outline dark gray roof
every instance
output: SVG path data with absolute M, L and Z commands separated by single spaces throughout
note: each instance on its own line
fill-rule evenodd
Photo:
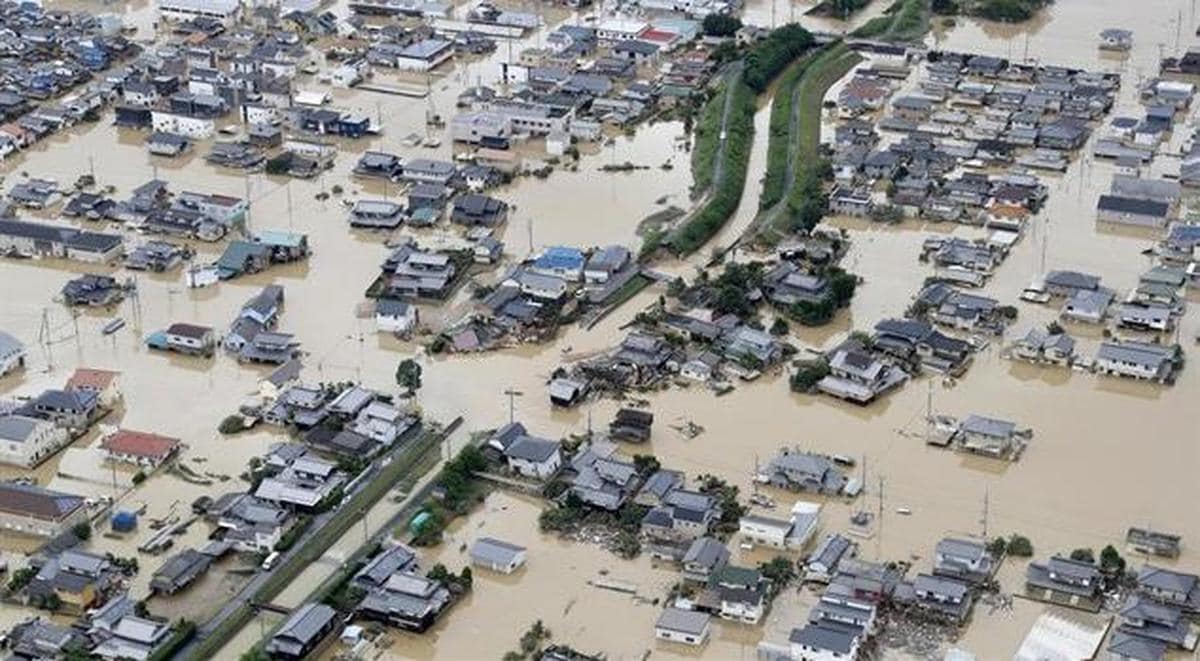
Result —
M 274 636 L 275 639 L 290 639 L 306 645 L 320 637 L 325 628 L 336 615 L 336 611 L 325 604 L 308 603 L 295 610 Z
M 1110 195 L 1101 195 L 1097 206 L 1098 210 L 1158 217 L 1165 217 L 1169 210 L 1169 205 L 1163 202 Z
M 505 449 L 505 456 L 510 458 L 536 462 L 543 462 L 549 459 L 559 451 L 559 443 L 530 436 L 524 436 L 519 437 Z
M 415 554 L 406 546 L 397 544 L 382 551 L 378 554 L 355 575 L 355 583 L 365 583 L 373 585 L 382 585 L 393 573 L 415 566 Z
M 1114 632 L 1107 650 L 1114 655 L 1123 659 L 1130 659 L 1136 661 L 1159 661 L 1165 658 L 1167 650 L 1167 643 L 1119 630 Z
M 727 548 L 717 540 L 709 537 L 701 537 L 691 543 L 682 561 L 686 564 L 696 564 L 704 567 L 713 568 L 727 560 L 730 554 Z
M 814 649 L 842 654 L 848 654 L 854 646 L 856 640 L 862 633 L 862 629 L 854 625 L 833 621 L 822 621 L 815 623 L 810 623 L 801 629 L 793 629 L 789 636 L 789 642 Z
M 1146 565 L 1138 572 L 1138 586 L 1151 587 L 1155 589 L 1188 594 L 1200 585 L 1200 579 L 1195 575 L 1171 570 L 1150 565 Z

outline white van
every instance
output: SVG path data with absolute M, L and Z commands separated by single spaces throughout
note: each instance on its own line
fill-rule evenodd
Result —
M 280 552 L 276 551 L 273 551 L 265 558 L 261 565 L 261 568 L 266 571 L 270 570 L 274 567 L 280 556 Z

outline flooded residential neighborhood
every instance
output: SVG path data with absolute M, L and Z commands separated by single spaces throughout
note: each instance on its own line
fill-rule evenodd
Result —
M 1192 362 L 1200 337 L 1199 15 L 1182 0 L 610 0 L 421 2 L 417 0 L 47 0 L 0 5 L 0 647 L 13 659 L 1044 659 L 1194 659 L 1200 639 L 1200 373 Z

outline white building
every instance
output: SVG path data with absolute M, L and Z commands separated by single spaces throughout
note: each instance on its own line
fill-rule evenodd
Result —
M 162 19 L 170 21 L 185 21 L 197 18 L 204 18 L 215 19 L 228 26 L 238 19 L 241 8 L 240 0 L 158 0 L 159 15 Z
M 469 552 L 472 564 L 487 568 L 493 571 L 505 574 L 511 574 L 526 563 L 526 548 L 493 538 L 485 537 L 477 540 L 472 546 Z
M 30 468 L 37 465 L 50 456 L 68 442 L 69 436 L 65 429 L 45 420 L 18 415 L 5 415 L 0 418 L 0 463 Z
M 420 319 L 417 307 L 402 301 L 391 299 L 381 299 L 376 302 L 375 321 L 377 331 L 401 335 L 409 333 L 414 329 Z
M 772 548 L 797 550 L 801 549 L 811 541 L 817 529 L 821 505 L 804 501 L 798 501 L 794 506 L 789 520 L 785 520 L 753 515 L 743 516 L 739 522 L 739 532 L 745 540 L 755 544 L 767 546 Z
M 433 38 L 420 41 L 405 48 L 395 56 L 395 61 L 397 69 L 416 71 L 429 71 L 435 68 L 452 57 L 454 50 L 453 43 L 447 40 Z
M 656 622 L 655 627 L 655 635 L 657 639 L 694 646 L 700 646 L 706 643 L 710 634 L 710 616 L 705 613 L 670 607 L 665 609 Z
M 505 98 L 492 100 L 482 105 L 482 109 L 492 114 L 504 117 L 510 124 L 509 134 L 545 136 L 571 131 L 573 110 L 565 110 L 540 103 Z
M 278 109 L 271 105 L 259 103 L 244 103 L 242 106 L 242 118 L 245 123 L 251 125 L 276 125 L 280 120 Z
M 649 29 L 649 24 L 643 21 L 631 19 L 611 18 L 600 21 L 596 27 L 597 38 L 602 41 L 616 42 L 635 39 Z
M 560 445 L 556 442 L 529 436 L 521 436 L 512 442 L 503 452 L 510 469 L 522 476 L 539 479 L 546 479 L 556 473 L 561 466 L 562 460 Z
M 214 221 L 227 226 L 243 219 L 248 209 L 248 205 L 245 200 L 231 196 L 212 193 L 200 193 L 189 191 L 183 191 L 177 197 L 175 203 L 181 207 L 194 210 Z
M 24 366 L 26 357 L 26 348 L 17 338 L 6 332 L 0 330 L 0 377 L 5 375 Z
M 162 110 L 155 110 L 151 112 L 152 129 L 157 132 L 171 133 L 194 139 L 207 139 L 215 133 L 215 121 L 210 118 L 194 117 Z
M 512 123 L 510 119 L 498 113 L 482 111 L 478 112 L 459 113 L 451 121 L 451 133 L 453 141 L 477 144 L 485 140 L 491 140 L 508 139 L 512 132 Z

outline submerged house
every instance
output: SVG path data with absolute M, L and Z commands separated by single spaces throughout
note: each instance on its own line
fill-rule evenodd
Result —
M 971 345 L 965 341 L 950 337 L 932 328 L 929 323 L 916 320 L 886 319 L 876 324 L 872 342 L 875 350 L 910 363 L 919 363 L 939 371 L 954 374 L 964 370 L 971 358 Z
M 378 621 L 407 630 L 422 632 L 432 626 L 438 616 L 451 603 L 451 594 L 448 588 L 440 582 L 401 570 L 391 574 L 382 584 L 368 591 L 357 610 L 357 614 L 365 619 Z
M 756 481 L 795 491 L 802 491 L 826 494 L 839 494 L 846 486 L 848 480 L 827 456 L 785 449 L 774 457 L 756 475 Z
M 908 374 L 902 370 L 880 360 L 856 343 L 848 342 L 835 349 L 829 359 L 829 374 L 817 383 L 817 389 L 827 394 L 861 404 L 870 403 L 880 396 L 900 386 L 908 380 Z
M 996 457 L 1005 457 L 1020 449 L 1021 445 L 1019 439 L 1021 435 L 1013 422 L 976 415 L 971 415 L 959 424 L 954 437 L 958 447 L 968 452 Z
M 1100 570 L 1094 563 L 1074 560 L 1055 555 L 1043 563 L 1033 562 L 1027 567 L 1025 594 L 1035 599 L 1082 609 L 1097 613 L 1102 605 L 1102 576 Z
M 1075 340 L 1065 333 L 1050 333 L 1039 328 L 1032 328 L 1021 338 L 1014 343 L 1011 348 L 1011 355 L 1025 361 L 1058 365 L 1070 365 L 1075 359 Z
M 1098 373 L 1168 383 L 1173 379 L 1176 371 L 1180 366 L 1180 348 L 1176 345 L 1162 345 L 1130 341 L 1109 341 L 1101 344 L 1095 358 L 1094 367 Z
M 321 603 L 306 603 L 295 610 L 265 645 L 265 651 L 271 658 L 292 659 L 306 659 L 338 625 L 337 612 L 329 606 Z
M 570 481 L 570 491 L 588 505 L 611 511 L 617 510 L 635 494 L 641 481 L 636 466 L 615 456 L 615 447 L 608 444 L 594 443 L 575 454 L 569 465 L 574 476 Z

